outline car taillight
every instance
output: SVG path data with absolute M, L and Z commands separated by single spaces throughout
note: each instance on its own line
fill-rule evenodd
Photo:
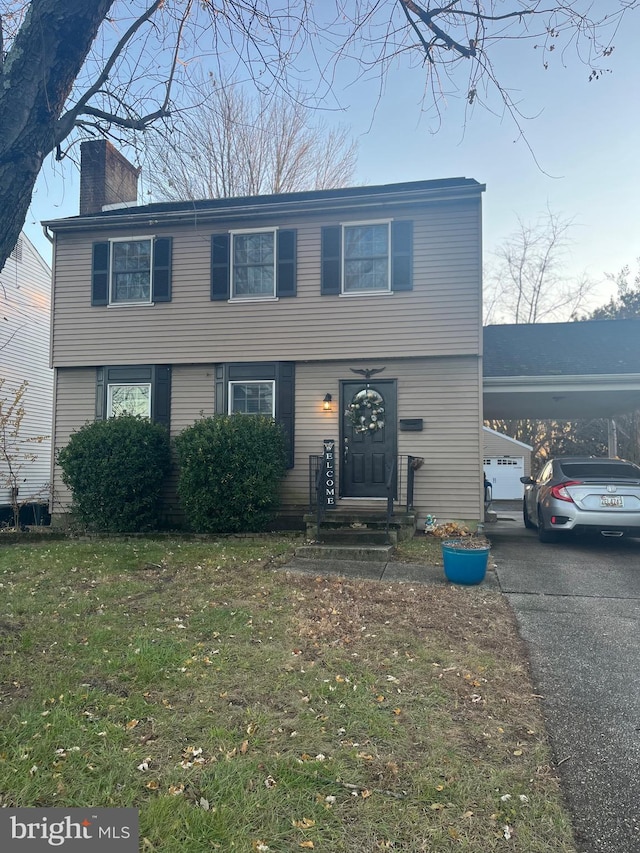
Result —
M 581 485 L 581 481 L 569 481 L 564 483 L 553 486 L 550 490 L 550 494 L 556 499 L 569 502 L 573 502 L 571 495 L 567 492 L 567 488 L 573 486 Z

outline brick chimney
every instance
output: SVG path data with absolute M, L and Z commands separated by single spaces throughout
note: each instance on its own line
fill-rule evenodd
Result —
M 137 183 L 140 170 L 128 161 L 111 143 L 104 139 L 86 141 L 81 144 L 80 207 L 80 216 L 101 212 L 105 206 L 131 204 L 137 204 Z

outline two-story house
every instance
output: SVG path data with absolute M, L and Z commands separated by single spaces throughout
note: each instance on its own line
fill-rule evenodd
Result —
M 238 412 L 273 416 L 285 429 L 289 443 L 289 470 L 282 488 L 283 513 L 301 515 L 309 505 L 313 458 L 322 453 L 324 439 L 335 440 L 338 507 L 385 499 L 390 473 L 399 503 L 405 500 L 407 456 L 421 457 L 425 462 L 415 473 L 414 504 L 419 517 L 431 512 L 441 518 L 480 520 L 483 513 L 482 446 L 481 185 L 473 179 L 458 178 L 242 198 L 135 206 L 137 171 L 105 141 L 83 145 L 80 216 L 44 223 L 54 237 L 52 353 L 55 372 L 54 443 L 58 449 L 87 421 L 132 410 L 167 424 L 173 436 L 203 415 Z M 70 503 L 58 471 L 54 469 L 54 513 L 63 513 Z

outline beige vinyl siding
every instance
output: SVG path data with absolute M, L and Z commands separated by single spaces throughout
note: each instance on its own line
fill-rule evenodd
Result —
M 354 380 L 351 368 L 384 367 L 383 378 L 397 380 L 398 418 L 424 418 L 423 432 L 398 432 L 398 454 L 424 457 L 424 464 L 416 473 L 414 504 L 420 520 L 428 513 L 435 513 L 440 518 L 458 518 L 474 520 L 481 518 L 481 471 L 479 463 L 481 448 L 478 419 L 481 393 L 477 357 L 467 357 L 306 362 L 296 364 L 296 392 L 295 467 L 287 472 L 282 491 L 283 507 L 305 510 L 309 497 L 308 460 L 310 455 L 321 454 L 323 438 L 340 439 L 340 380 Z M 212 415 L 214 408 L 214 365 L 177 365 L 172 369 L 171 396 L 171 432 L 174 436 L 202 415 Z M 95 369 L 59 369 L 57 373 L 57 400 L 56 447 L 65 446 L 72 431 L 94 417 Z M 69 498 L 57 470 L 55 481 L 56 513 L 68 508 Z M 169 504 L 175 508 L 175 470 L 166 494 Z M 333 394 L 332 412 L 325 412 L 321 404 L 326 393 Z
M 320 227 L 349 221 L 350 216 L 267 222 L 263 224 L 297 228 L 297 296 L 272 302 L 231 303 L 210 300 L 210 235 L 228 230 L 224 227 L 175 227 L 155 234 L 173 237 L 172 302 L 147 306 L 91 307 L 91 242 L 113 237 L 134 236 L 154 230 L 144 226 L 134 232 L 118 230 L 59 233 L 56 242 L 56 279 L 53 336 L 53 365 L 164 363 L 181 364 L 229 361 L 329 359 L 335 357 L 354 358 L 453 355 L 476 355 L 480 353 L 481 269 L 480 202 L 475 200 L 386 209 L 382 215 L 414 221 L 414 287 L 413 291 L 361 296 L 322 296 L 320 292 Z M 252 227 L 249 220 L 230 223 L 233 228 Z M 374 209 L 370 218 L 380 218 L 380 208 Z M 350 219 L 364 220 L 361 211 Z
M 20 428 L 18 458 L 13 461 L 18 466 L 20 483 L 18 497 L 20 502 L 48 501 L 50 479 L 53 388 L 53 372 L 49 365 L 51 282 L 51 270 L 24 234 L 20 238 L 20 247 L 8 260 L 0 275 L 0 289 L 2 293 L 2 312 L 4 320 L 0 319 L 0 347 L 2 366 L 1 376 L 5 381 L 1 393 L 3 403 L 10 405 L 20 384 L 26 380 L 28 384 L 22 403 L 24 415 Z M 10 503 L 10 492 L 7 469 L 0 462 L 0 505 Z
M 66 446 L 73 432 L 77 431 L 86 423 L 95 420 L 96 376 L 96 368 L 77 368 L 55 370 L 54 399 L 54 433 L 55 437 L 51 511 L 52 515 L 68 512 L 71 501 L 71 494 L 62 481 L 60 468 L 55 463 L 55 456 L 60 449 Z
M 424 457 L 424 465 L 416 473 L 414 503 L 419 516 L 434 512 L 439 518 L 461 518 L 475 520 L 481 518 L 481 472 L 479 463 L 480 445 L 478 414 L 480 387 L 478 380 L 478 359 L 471 357 L 459 358 L 432 358 L 397 360 L 377 359 L 373 362 L 335 362 L 298 364 L 296 368 L 296 466 L 289 473 L 283 489 L 283 501 L 295 504 L 308 502 L 308 456 L 322 453 L 322 439 L 331 438 L 340 442 L 340 380 L 354 380 L 354 375 L 349 368 L 384 367 L 383 379 L 397 379 L 398 418 L 424 418 L 423 432 L 398 432 L 398 454 Z M 333 394 L 332 412 L 322 411 L 322 401 L 326 393 Z M 340 453 L 337 453 L 337 473 L 340 478 Z

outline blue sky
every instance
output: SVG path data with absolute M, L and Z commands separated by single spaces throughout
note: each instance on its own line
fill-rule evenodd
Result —
M 547 72 L 541 66 L 541 54 L 525 42 L 512 42 L 493 55 L 500 74 L 525 114 L 536 117 L 523 123 L 538 165 L 509 117 L 493 114 L 478 104 L 465 118 L 464 101 L 450 97 L 438 123 L 428 101 L 422 103 L 424 76 L 420 69 L 392 68 L 380 99 L 376 79 L 350 85 L 348 68 L 338 77 L 334 91 L 344 110 L 330 113 L 325 118 L 348 125 L 360 144 L 356 183 L 374 184 L 461 176 L 474 178 L 487 185 L 484 201 L 484 258 L 489 261 L 493 251 L 517 226 L 517 216 L 527 222 L 536 220 L 548 207 L 565 218 L 574 218 L 571 250 L 566 259 L 567 274 L 578 276 L 584 272 L 601 282 L 592 299 L 593 306 L 603 303 L 614 290 L 604 279 L 604 272 L 617 272 L 625 263 L 633 267 L 640 252 L 640 191 L 638 94 L 640 81 L 636 34 L 640 32 L 640 12 L 634 12 L 614 39 L 616 49 L 607 64 L 613 72 L 589 84 L 588 69 L 571 55 L 564 66 L 559 52 Z M 77 214 L 78 185 L 75 167 L 47 164 L 38 182 L 25 231 L 48 261 L 50 254 L 38 221 Z

